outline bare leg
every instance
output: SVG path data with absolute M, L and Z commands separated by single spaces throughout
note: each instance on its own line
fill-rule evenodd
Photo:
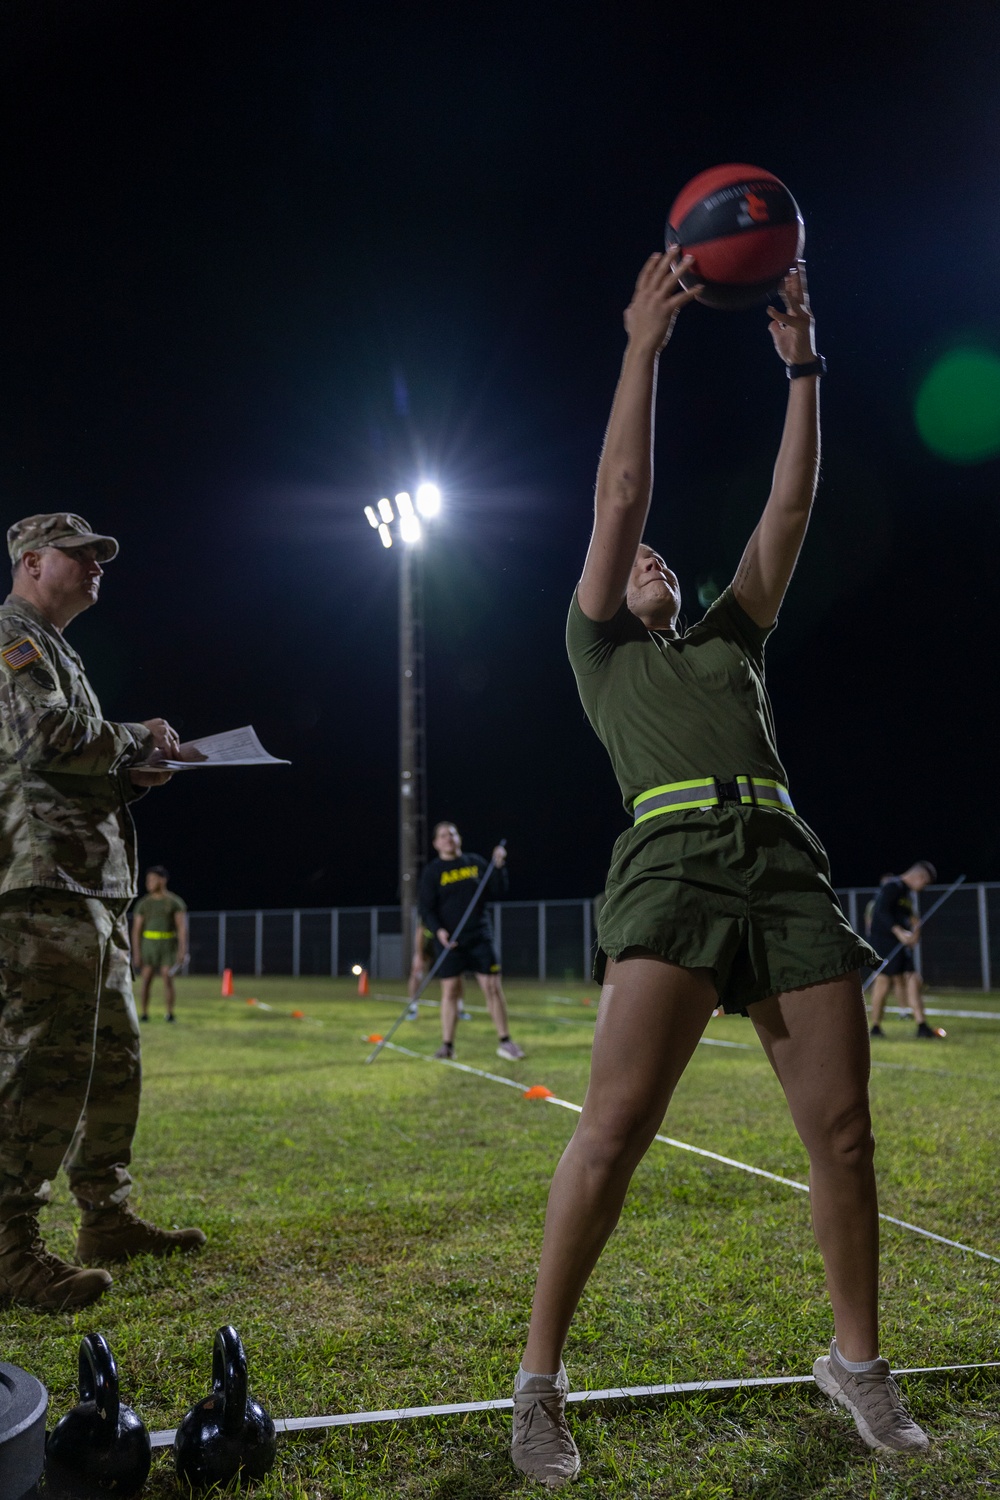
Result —
M 457 1023 L 458 1009 L 462 993 L 462 977 L 457 977 L 442 979 L 441 1015 L 442 1037 L 443 1042 L 453 1043 Z
M 151 989 L 154 972 L 152 965 L 144 965 L 141 970 L 141 1014 L 144 1019 L 148 1019 Z
M 913 972 L 905 976 L 907 1003 L 912 1011 L 914 1019 L 918 1025 L 926 1023 L 926 1015 L 923 1000 L 923 983 L 921 973 Z
M 566 1334 L 584 1286 L 619 1217 L 630 1179 L 661 1123 L 673 1091 L 718 1001 L 710 969 L 688 970 L 650 956 L 628 957 L 608 966 L 595 1032 L 590 1081 L 578 1126 L 559 1163 L 550 1189 L 542 1251 L 523 1368 L 548 1374 L 558 1371 Z
M 874 981 L 871 992 L 871 1014 L 870 1019 L 872 1025 L 881 1025 L 886 1001 L 892 980 L 882 972 Z
M 892 979 L 892 984 L 900 1011 L 910 1010 L 910 999 L 906 991 L 906 974 L 893 974 Z
M 857 973 L 827 983 L 780 995 L 752 1005 L 750 1015 L 785 1094 L 797 1130 L 809 1154 L 812 1222 L 824 1261 L 838 1347 L 846 1360 L 868 1360 L 878 1355 L 878 1213 L 868 1089 L 870 1062 L 864 1003 Z
M 477 974 L 476 978 L 485 997 L 488 1009 L 499 1039 L 509 1035 L 509 1025 L 505 998 L 500 978 L 498 974 Z
M 174 1015 L 176 994 L 174 978 L 167 965 L 160 969 L 164 985 L 166 1014 L 170 1016 Z

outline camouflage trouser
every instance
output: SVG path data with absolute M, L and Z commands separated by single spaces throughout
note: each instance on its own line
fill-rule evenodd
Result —
M 124 1201 L 132 1187 L 127 1167 L 138 1116 L 141 1082 L 140 1037 L 132 991 L 125 901 L 106 902 L 67 892 L 33 888 L 0 897 L 0 1223 L 48 1199 L 51 1180 L 64 1163 L 72 1192 L 84 1206 L 105 1207 Z

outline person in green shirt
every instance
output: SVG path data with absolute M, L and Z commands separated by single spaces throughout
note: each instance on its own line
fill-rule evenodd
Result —
M 581 1461 L 564 1415 L 568 1381 L 561 1354 L 580 1295 L 619 1217 L 632 1174 L 660 1127 L 672 1094 L 716 1005 L 750 1016 L 809 1155 L 812 1217 L 833 1310 L 835 1341 L 813 1367 L 820 1388 L 848 1407 L 869 1446 L 924 1451 L 929 1440 L 904 1409 L 878 1345 L 878 1214 L 868 1093 L 869 1039 L 859 968 L 875 954 L 850 928 L 835 898 L 823 846 L 793 809 L 764 682 L 764 649 L 797 560 L 811 511 L 819 465 L 818 377 L 826 366 L 815 353 L 814 326 L 801 262 L 782 281 L 783 310 L 768 307 L 770 336 L 789 376 L 787 414 L 768 499 L 732 582 L 697 625 L 679 634 L 680 588 L 662 557 L 642 541 L 651 498 L 654 399 L 659 358 L 680 309 L 700 291 L 680 287 L 693 259 L 671 251 L 648 259 L 625 317 L 628 342 L 597 478 L 593 536 L 568 618 L 567 646 L 585 711 L 611 759 L 632 824 L 616 842 L 599 921 L 596 975 L 603 983 L 588 1091 L 576 1131 L 557 1167 L 550 1193 L 528 1340 L 515 1388 L 512 1457 L 516 1468 L 554 1489 L 574 1478 Z
M 132 942 L 134 967 L 142 974 L 140 1020 L 148 1022 L 151 990 L 155 973 L 163 978 L 167 1022 L 174 1022 L 176 997 L 174 975 L 185 963 L 188 951 L 187 907 L 182 898 L 168 890 L 169 872 L 161 865 L 154 865 L 147 870 L 145 878 L 146 894 L 134 907 L 132 921 Z

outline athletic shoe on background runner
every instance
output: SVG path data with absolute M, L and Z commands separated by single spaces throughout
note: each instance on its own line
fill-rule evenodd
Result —
M 929 1448 L 929 1438 L 907 1413 L 887 1362 L 880 1357 L 869 1371 L 853 1373 L 844 1368 L 833 1340 L 829 1354 L 816 1360 L 813 1369 L 814 1378 L 821 1389 L 851 1413 L 861 1436 L 870 1447 L 905 1452 L 923 1452 Z
M 885 1034 L 881 1026 L 876 1023 L 870 1027 L 870 1036 L 874 1038 L 884 1038 Z
M 946 1033 L 942 1028 L 932 1027 L 927 1022 L 922 1022 L 917 1026 L 916 1035 L 918 1038 L 931 1039 L 945 1039 Z
M 569 1386 L 565 1368 L 561 1365 L 555 1383 L 541 1374 L 523 1380 L 515 1389 L 513 1401 L 514 1409 L 511 1455 L 514 1466 L 522 1473 L 541 1482 L 551 1489 L 556 1489 L 574 1479 L 580 1469 L 580 1456 L 565 1419 L 565 1404 Z
M 443 1059 L 447 1060 L 453 1058 L 454 1052 L 454 1048 L 453 1043 L 447 1042 L 443 1042 L 433 1056 L 437 1059 Z
M 510 1039 L 500 1042 L 495 1052 L 498 1057 L 516 1060 L 522 1059 L 527 1055 L 513 1040 Z

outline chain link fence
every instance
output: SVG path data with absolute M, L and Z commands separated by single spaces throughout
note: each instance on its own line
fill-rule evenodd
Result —
M 375 907 L 199 912 L 190 913 L 191 972 L 205 974 L 220 973 L 226 968 L 245 975 L 347 975 L 358 964 L 376 978 L 402 978 L 408 965 L 403 949 L 399 907 Z M 585 899 L 536 902 L 501 902 L 490 907 L 497 949 L 506 976 L 554 981 L 588 977 L 596 939 L 595 900 Z M 994 973 L 1000 978 L 1000 882 L 963 885 L 946 902 L 928 926 L 917 949 L 918 964 L 930 986 L 990 990 Z M 877 894 L 875 886 L 838 889 L 838 897 L 854 928 L 862 931 L 866 904 Z M 933 885 L 922 894 L 925 910 L 946 887 Z

